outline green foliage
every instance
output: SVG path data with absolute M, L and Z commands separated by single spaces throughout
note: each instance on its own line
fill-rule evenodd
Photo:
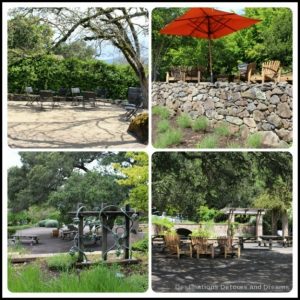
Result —
M 68 271 L 72 269 L 77 259 L 77 257 L 75 256 L 71 256 L 68 254 L 59 254 L 61 255 L 56 255 L 49 258 L 47 258 L 46 263 L 49 269 L 56 270 L 64 271 Z
M 45 204 L 43 205 L 33 205 L 28 208 L 27 213 L 31 223 L 34 224 L 38 222 L 38 221 L 42 219 L 43 220 L 50 219 L 59 220 L 61 216 L 60 215 L 60 211 L 55 208 Z
M 201 142 L 197 144 L 197 148 L 216 148 L 218 144 L 218 140 L 216 136 L 215 135 L 212 135 L 204 137 L 202 141 Z
M 120 278 L 116 274 L 120 271 L 116 268 L 112 268 L 110 269 L 105 266 L 101 265 L 81 271 L 79 275 L 74 272 L 62 272 L 56 277 L 49 278 L 49 276 L 36 264 L 25 265 L 19 268 L 18 273 L 10 263 L 8 266 L 8 289 L 12 292 L 116 292 L 143 292 L 147 290 L 148 284 L 148 275 L 140 275 L 134 274 L 130 276 Z
M 30 219 L 26 211 L 22 211 L 18 212 L 9 211 L 8 214 L 8 224 L 9 226 L 20 225 L 26 225 L 30 220 Z
M 158 115 L 160 118 L 164 119 L 168 119 L 170 116 L 170 112 L 167 107 L 161 106 L 153 106 L 152 109 L 152 114 L 154 115 Z
M 172 145 L 176 145 L 180 143 L 182 139 L 182 132 L 179 130 L 175 129 L 171 129 L 161 134 L 157 137 L 157 141 L 155 142 L 154 147 L 159 148 L 164 148 Z
M 192 234 L 191 232 L 190 236 L 199 237 L 208 238 L 212 237 L 212 233 L 209 230 L 203 229 L 202 228 L 197 230 L 192 231 Z
M 131 165 L 123 166 L 120 164 L 115 164 L 113 165 L 115 169 L 123 174 L 125 178 L 119 179 L 117 183 L 122 187 L 130 188 L 129 197 L 125 201 L 125 203 L 130 204 L 132 208 L 134 208 L 139 211 L 148 212 L 148 155 L 143 152 L 134 153 L 136 152 L 126 152 L 126 157 L 131 160 Z
M 108 97 L 115 99 L 127 99 L 128 87 L 133 86 L 138 86 L 138 79 L 130 67 L 122 65 L 109 65 L 99 60 L 91 59 L 82 60 L 77 58 L 71 58 L 63 59 L 55 55 L 40 55 L 42 56 L 31 58 L 25 58 L 9 66 L 8 71 L 8 89 L 10 93 L 24 93 L 25 86 L 30 86 L 36 91 L 46 89 L 50 89 L 56 91 L 63 87 L 67 88 L 78 87 L 83 91 L 96 90 L 97 86 L 108 90 Z
M 217 135 L 226 137 L 231 135 L 229 128 L 227 123 L 223 123 L 223 124 L 217 126 L 214 131 Z
M 275 8 L 245 8 L 242 15 L 260 20 L 262 21 L 250 27 L 212 41 L 212 48 L 213 68 L 214 74 L 236 74 L 238 64 L 242 62 L 256 62 L 259 69 L 264 61 L 271 60 L 280 60 L 282 65 L 290 69 L 292 66 L 292 11 L 288 8 Z M 195 38 L 187 36 L 181 36 L 160 34 L 159 31 L 167 24 L 185 12 L 187 8 L 156 8 L 152 14 L 152 52 L 153 72 L 152 76 L 154 80 L 164 81 L 166 71 L 169 71 L 171 66 L 202 66 L 202 74 L 205 79 L 209 79 L 208 64 L 208 43 L 206 39 Z
M 213 220 L 218 213 L 218 210 L 216 210 L 205 205 L 201 205 L 197 210 L 198 214 L 199 214 L 200 222 L 205 222 Z
M 289 191 L 292 191 L 292 157 L 289 153 L 273 152 L 251 152 L 247 153 L 241 152 L 176 152 L 168 152 L 166 153 L 158 152 L 153 154 L 152 159 L 152 201 L 157 210 L 162 212 L 164 211 L 169 215 L 175 215 L 179 212 L 185 218 L 198 222 L 199 216 L 197 209 L 201 206 L 205 205 L 216 210 L 219 210 L 227 206 L 236 207 L 253 207 L 253 201 L 265 192 L 277 191 L 276 194 L 280 195 L 280 188 L 283 194 L 288 196 L 284 203 L 290 203 Z M 222 222 L 228 219 L 223 213 L 217 213 L 213 220 L 216 222 Z M 283 187 L 278 179 L 286 184 L 286 188 Z M 277 198 L 273 198 L 275 203 Z
M 8 227 L 8 235 L 9 237 L 14 235 L 16 232 L 16 228 L 14 227 Z
M 173 228 L 174 224 L 173 222 L 172 222 L 168 219 L 163 217 L 153 216 L 152 217 L 152 224 L 154 224 L 160 226 L 166 230 L 169 230 Z
M 147 252 L 148 252 L 148 238 L 146 235 L 146 237 L 133 243 L 132 246 L 132 250 L 136 251 Z
M 262 137 L 260 133 L 255 133 L 251 135 L 247 138 L 246 145 L 247 147 L 254 148 L 261 148 L 262 141 Z
M 192 120 L 191 119 L 189 115 L 184 113 L 182 114 L 178 117 L 176 121 L 177 121 L 178 126 L 182 128 L 187 128 L 191 127 Z
M 205 116 L 201 116 L 194 120 L 193 124 L 192 122 L 192 127 L 193 131 L 204 131 L 208 128 L 209 124 L 208 120 Z
M 157 128 L 158 132 L 162 133 L 167 131 L 171 129 L 170 126 L 169 121 L 165 119 L 164 120 L 160 120 L 157 124 Z
M 227 148 L 233 149 L 237 149 L 241 148 L 241 145 L 237 143 L 231 142 L 227 144 Z
M 50 228 L 58 228 L 59 226 L 59 224 L 57 220 L 52 220 L 48 219 L 50 220 L 46 220 L 45 225 L 45 227 Z

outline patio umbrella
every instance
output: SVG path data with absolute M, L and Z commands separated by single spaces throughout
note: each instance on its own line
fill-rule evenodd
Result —
M 217 39 L 252 25 L 260 21 L 261 20 L 244 17 L 234 13 L 226 12 L 210 8 L 191 8 L 183 15 L 177 18 L 160 30 L 160 34 L 165 34 L 186 36 L 190 36 L 198 38 L 208 39 L 209 49 L 209 62 L 211 81 L 213 81 L 212 62 L 211 42 L 213 39 Z

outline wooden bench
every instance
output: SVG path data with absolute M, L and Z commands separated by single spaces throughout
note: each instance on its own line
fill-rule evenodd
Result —
M 69 238 L 71 238 L 75 236 L 77 232 L 76 230 L 63 230 L 61 233 L 61 238 L 64 239 L 68 237 Z
M 259 243 L 259 240 L 254 236 L 250 236 L 252 237 L 238 237 L 239 241 L 239 246 L 240 244 L 241 249 L 244 249 L 244 244 L 247 243 Z
M 34 241 L 37 245 L 39 240 L 38 236 L 34 235 L 14 235 L 12 238 L 12 242 L 13 240 L 15 244 L 16 242 L 17 241 L 24 242 L 29 240 L 31 245 L 33 245 Z

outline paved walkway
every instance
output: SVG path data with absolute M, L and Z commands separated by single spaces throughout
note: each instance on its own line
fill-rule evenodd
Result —
M 31 254 L 36 254 L 57 253 L 68 252 L 74 243 L 73 239 L 68 239 L 56 238 L 52 237 L 52 232 L 53 228 L 37 227 L 25 229 L 16 232 L 17 235 L 37 235 L 39 239 L 39 244 L 30 245 L 30 240 L 22 242 L 22 246 Z M 101 250 L 101 242 L 98 241 L 96 245 L 86 246 L 86 250 L 93 250 L 91 251 Z M 131 242 L 134 242 L 139 239 L 143 238 L 144 234 L 139 232 L 138 234 L 131 234 Z M 108 247 L 111 247 L 114 243 L 111 233 L 108 236 Z
M 44 103 L 42 111 L 37 104 L 30 106 L 26 106 L 26 101 L 8 101 L 8 143 L 10 147 L 15 148 L 94 148 L 98 147 L 107 148 L 143 148 L 146 146 L 140 143 L 131 135 L 127 133 L 129 122 L 122 120 L 125 110 L 119 106 L 106 103 L 97 103 L 95 108 L 87 104 L 85 109 L 81 106 L 72 106 L 68 103 L 61 104 L 52 108 L 50 103 Z
M 242 251 L 241 259 L 217 257 L 214 259 L 204 257 L 199 259 L 193 258 L 183 257 L 179 260 L 175 257 L 153 250 L 152 263 L 152 287 L 155 292 L 289 292 L 292 288 L 292 248 L 274 247 L 272 251 L 267 248 L 258 248 L 258 246 L 249 244 L 246 249 Z

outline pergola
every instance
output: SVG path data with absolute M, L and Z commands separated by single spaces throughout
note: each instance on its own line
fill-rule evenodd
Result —
M 224 214 L 228 214 L 228 222 L 229 224 L 235 221 L 235 215 L 252 215 L 256 216 L 256 229 L 255 234 L 256 232 L 256 237 L 262 236 L 263 234 L 263 215 L 265 215 L 266 209 L 258 208 L 238 208 L 226 207 L 221 210 Z

